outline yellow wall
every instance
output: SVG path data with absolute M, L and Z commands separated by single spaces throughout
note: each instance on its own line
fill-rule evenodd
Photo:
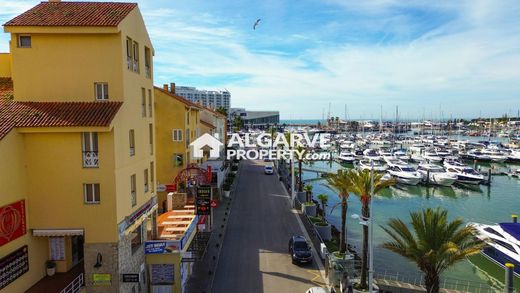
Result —
M 85 228 L 85 242 L 116 242 L 118 238 L 117 232 L 116 209 L 114 167 L 114 150 L 113 133 L 98 133 L 99 157 L 99 168 L 83 168 L 82 157 L 81 132 L 72 132 L 68 133 L 25 133 L 25 156 L 27 163 L 28 186 L 31 202 L 29 209 L 29 215 L 33 229 L 58 228 Z M 83 194 L 83 183 L 100 183 L 100 204 L 85 204 Z
M 0 77 L 10 77 L 11 75 L 11 55 L 8 53 L 0 53 Z
M 32 223 L 27 213 L 33 203 L 27 198 L 27 182 L 25 174 L 25 165 L 26 161 L 24 157 L 23 144 L 23 137 L 17 134 L 16 131 L 12 131 L 0 141 L 0 151 L 2 162 L 0 165 L 0 206 L 4 206 L 20 200 L 25 199 L 27 232 L 24 236 L 18 238 L 4 245 L 0 246 L 0 258 L 27 244 L 29 252 L 29 271 L 1 291 L 7 292 L 23 292 L 31 286 L 45 275 L 45 262 L 48 257 L 48 249 L 47 238 L 30 236 L 30 227 Z

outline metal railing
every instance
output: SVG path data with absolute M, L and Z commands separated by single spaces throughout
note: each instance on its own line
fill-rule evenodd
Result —
M 84 285 L 84 273 L 82 273 L 76 277 L 73 281 L 62 290 L 61 289 L 60 293 L 74 293 L 79 291 Z
M 96 151 L 83 151 L 83 167 L 88 168 L 94 168 L 99 166 L 99 161 L 98 152 Z
M 482 293 L 489 293 L 502 292 L 502 288 L 495 287 L 483 282 L 465 280 L 445 278 L 441 276 L 440 284 L 440 288 L 451 290 L 455 290 L 463 292 Z M 419 274 L 408 274 L 394 272 L 384 271 L 376 271 L 374 274 L 374 279 L 378 280 L 382 280 L 389 281 L 397 283 L 403 283 L 403 285 L 410 284 L 419 287 L 424 287 L 424 279 L 423 275 Z

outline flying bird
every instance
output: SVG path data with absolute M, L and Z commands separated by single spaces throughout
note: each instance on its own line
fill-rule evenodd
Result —
M 259 24 L 259 23 L 261 20 L 262 19 L 257 19 L 253 26 L 253 30 L 256 30 L 256 28 Z

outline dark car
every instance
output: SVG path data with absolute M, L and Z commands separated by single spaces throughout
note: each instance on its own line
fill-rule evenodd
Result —
M 304 236 L 292 236 L 289 242 L 289 252 L 292 258 L 292 263 L 308 263 L 312 262 L 312 255 L 311 248 Z

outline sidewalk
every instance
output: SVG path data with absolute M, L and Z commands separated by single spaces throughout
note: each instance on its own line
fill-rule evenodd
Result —
M 192 274 L 187 283 L 185 292 L 190 293 L 210 293 L 216 268 L 218 263 L 220 252 L 233 202 L 236 195 L 235 191 L 240 175 L 240 165 L 233 185 L 231 191 L 229 198 L 222 197 L 216 208 L 212 209 L 213 217 L 213 226 L 206 250 L 201 260 L 194 262 Z

